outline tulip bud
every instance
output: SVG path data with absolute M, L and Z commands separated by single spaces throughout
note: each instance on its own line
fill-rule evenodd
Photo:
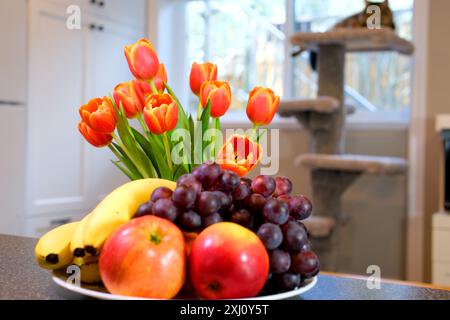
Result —
M 253 141 L 246 136 L 237 135 L 233 135 L 223 145 L 217 156 L 217 163 L 225 170 L 229 170 L 234 172 L 240 176 L 244 176 L 258 164 L 262 156 L 262 147 L 257 143 Z
M 140 112 L 141 114 L 145 104 L 145 96 L 151 92 L 151 87 L 147 82 L 136 80 L 131 80 L 131 81 L 122 83 L 116 86 L 114 90 L 113 96 L 116 104 L 119 109 L 121 103 L 128 119 L 136 117 Z
M 274 117 L 279 105 L 280 101 L 279 96 L 275 96 L 274 92 L 268 88 L 256 87 L 250 91 L 246 112 L 248 117 L 252 123 L 258 126 L 261 126 L 270 124 Z
M 163 93 L 165 88 L 164 82 L 165 83 L 167 83 L 168 80 L 166 70 L 164 64 L 160 64 L 156 75 L 153 79 L 153 82 L 156 88 L 159 93 Z
M 207 81 L 202 84 L 200 91 L 200 101 L 204 109 L 210 100 L 211 110 L 211 115 L 214 119 L 220 117 L 225 114 L 231 105 L 232 97 L 231 89 L 228 82 L 216 81 Z
M 159 62 L 157 54 L 153 47 L 149 41 L 145 39 L 141 39 L 134 44 L 133 45 L 125 46 L 124 52 L 131 72 L 138 79 L 144 81 L 148 81 L 155 77 L 158 71 L 159 66 Z
M 116 128 L 117 118 L 114 110 L 110 101 L 106 96 L 102 98 L 96 98 L 91 100 L 86 104 L 80 107 L 79 112 L 83 122 L 88 126 L 97 132 L 101 133 L 108 134 L 112 133 Z
M 199 95 L 202 84 L 206 81 L 212 81 L 217 80 L 217 65 L 208 62 L 201 64 L 194 62 L 192 65 L 190 75 L 190 87 L 192 91 L 195 95 Z
M 106 146 L 110 144 L 113 138 L 111 134 L 107 134 L 99 132 L 94 130 L 85 123 L 81 121 L 78 125 L 78 127 L 79 131 L 90 144 L 96 147 L 102 147 Z
M 172 97 L 168 94 L 153 94 L 147 97 L 146 105 L 143 111 L 144 119 L 150 131 L 155 134 L 159 135 L 172 130 L 176 127 L 178 120 L 178 106 Z

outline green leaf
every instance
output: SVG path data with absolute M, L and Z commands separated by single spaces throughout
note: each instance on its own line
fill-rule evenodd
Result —
M 185 166 L 183 165 L 179 165 L 175 168 L 174 172 L 175 171 L 173 176 L 173 180 L 176 181 L 177 181 L 179 177 L 180 177 L 184 174 L 188 173 Z
M 119 164 L 118 162 L 111 160 L 112 163 L 121 171 L 132 181 L 142 179 L 141 177 L 134 176 L 131 172 Z
M 152 163 L 159 177 L 165 179 L 172 179 L 172 175 L 170 171 L 164 158 L 164 151 L 159 149 L 156 145 L 155 141 L 152 141 L 153 137 L 149 137 L 149 141 L 139 132 L 133 128 L 132 129 L 133 133 L 137 141 L 143 150 Z
M 201 120 L 202 134 L 202 140 L 201 138 L 202 144 L 201 142 L 202 148 L 202 154 L 203 156 L 203 152 L 208 144 L 208 141 L 204 141 L 203 138 L 205 134 L 205 132 L 209 129 L 210 125 L 210 121 L 211 115 L 210 117 L 211 104 L 209 100 L 205 108 L 202 113 L 200 122 Z M 204 159 L 202 160 L 206 160 L 208 159 Z
M 130 173 L 137 179 L 142 179 L 143 177 L 142 175 L 132 162 L 128 157 L 124 151 L 117 143 L 113 142 L 111 147 L 111 145 L 110 144 L 110 148 L 117 157 L 127 168 Z

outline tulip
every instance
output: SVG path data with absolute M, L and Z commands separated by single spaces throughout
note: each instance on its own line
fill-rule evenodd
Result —
M 207 81 L 202 84 L 200 91 L 200 101 L 203 108 L 205 108 L 209 100 L 210 101 L 211 113 L 210 111 L 212 117 L 215 118 L 222 117 L 229 108 L 231 104 L 232 97 L 231 88 L 227 82 L 217 81 Z
M 154 84 L 154 85 L 159 93 L 163 93 L 165 88 L 165 82 L 166 84 L 168 80 L 166 70 L 164 64 L 160 64 L 156 76 L 152 79 Z
M 279 105 L 280 101 L 279 96 L 275 96 L 274 92 L 268 88 L 256 87 L 250 91 L 246 112 L 248 117 L 255 126 L 261 126 L 270 124 L 274 117 Z
M 110 101 L 106 96 L 102 98 L 96 98 L 91 100 L 86 104 L 80 107 L 79 112 L 83 122 L 93 130 L 97 132 L 105 134 L 109 134 L 113 132 L 116 128 L 117 120 L 115 112 Z
M 202 85 L 206 81 L 212 81 L 217 80 L 217 65 L 208 62 L 201 64 L 194 62 L 192 65 L 190 75 L 190 87 L 193 93 L 198 96 Z
M 217 163 L 225 170 L 229 170 L 234 172 L 240 176 L 244 176 L 256 166 L 262 157 L 262 147 L 257 143 L 253 141 L 246 136 L 236 135 L 232 135 L 225 143 L 222 147 L 217 156 Z
M 124 52 L 131 72 L 138 79 L 144 81 L 148 81 L 155 77 L 158 71 L 159 66 L 159 62 L 157 54 L 151 43 L 147 39 L 142 39 L 133 44 L 134 45 L 125 46 Z
M 131 81 L 122 83 L 116 86 L 114 90 L 113 96 L 116 104 L 119 109 L 120 107 L 121 102 L 127 118 L 135 118 L 140 112 L 141 114 L 145 104 L 145 96 L 152 92 L 150 85 L 146 82 L 137 80 L 131 80 Z
M 96 147 L 101 147 L 106 146 L 110 144 L 113 138 L 111 134 L 103 133 L 97 131 L 93 129 L 84 122 L 83 121 L 78 124 L 78 127 L 79 131 L 90 144 Z
M 177 125 L 178 117 L 178 108 L 177 104 L 172 97 L 168 94 L 153 94 L 147 97 L 146 105 L 143 111 L 145 121 L 148 127 L 151 132 L 159 135 L 172 130 Z

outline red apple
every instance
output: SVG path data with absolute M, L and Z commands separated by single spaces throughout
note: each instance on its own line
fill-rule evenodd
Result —
M 102 280 L 108 291 L 114 294 L 139 297 L 166 299 L 173 298 L 183 286 L 185 278 L 186 258 L 186 250 L 184 237 L 180 229 L 168 220 L 159 218 L 155 216 L 146 216 L 134 219 L 122 226 L 111 235 L 106 242 L 100 254 L 99 267 Z
M 237 224 L 228 222 L 223 222 L 212 225 L 199 234 L 192 245 L 190 257 L 190 274 L 192 283 L 197 293 L 204 299 L 229 299 L 254 297 L 261 291 L 267 279 L 269 271 L 269 257 L 263 244 L 255 233 Z

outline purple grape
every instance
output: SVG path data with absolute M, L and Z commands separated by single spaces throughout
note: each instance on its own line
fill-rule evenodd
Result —
M 213 195 L 214 194 L 219 198 L 220 202 L 220 212 L 222 212 L 226 213 L 231 208 L 233 200 L 231 196 L 221 191 L 213 191 Z
M 289 206 L 285 202 L 278 200 L 274 198 L 271 198 L 267 200 L 265 205 L 263 209 L 263 215 L 266 221 L 269 222 L 280 225 L 285 224 L 289 217 Z
M 266 203 L 266 198 L 260 194 L 256 193 L 252 193 L 246 200 L 246 207 L 252 212 L 256 214 L 257 214 L 261 213 Z
M 205 228 L 212 225 L 216 223 L 222 222 L 223 220 L 223 219 L 219 213 L 214 213 L 210 215 L 207 215 L 209 216 L 203 218 L 203 225 Z
M 176 206 L 181 209 L 188 209 L 192 208 L 195 204 L 195 203 L 197 196 L 195 189 L 193 187 L 189 187 L 185 185 L 179 185 L 174 191 L 172 195 L 172 199 Z
M 150 215 L 152 214 L 152 210 L 153 202 L 149 201 L 140 205 L 134 216 L 134 218 L 138 218 L 143 216 Z
M 183 174 L 177 181 L 177 186 L 185 185 L 186 186 L 194 188 L 198 196 L 200 194 L 202 190 L 202 186 L 201 184 L 193 174 Z
M 205 217 L 212 214 L 217 212 L 220 209 L 221 205 L 221 201 L 217 195 L 212 192 L 208 191 L 203 191 L 197 199 L 195 206 L 196 206 L 196 211 L 203 217 Z
M 258 237 L 259 237 L 265 246 L 267 250 L 273 250 L 279 247 L 281 244 L 283 240 L 283 235 L 281 230 L 280 227 L 274 224 L 270 223 L 266 223 L 262 225 L 261 225 L 257 232 Z
M 274 279 L 276 283 L 278 288 L 284 291 L 290 291 L 295 289 L 300 285 L 301 279 L 301 278 L 299 274 L 289 273 L 285 273 L 281 274 L 276 274 L 274 275 Z
M 251 229 L 253 224 L 253 218 L 251 214 L 246 210 L 242 209 L 237 211 L 233 212 L 230 218 L 230 222 L 232 222 L 240 225 L 248 229 Z
M 294 218 L 298 220 L 302 220 L 306 219 L 311 215 L 312 209 L 312 205 L 310 200 L 306 197 L 302 195 L 298 195 L 293 197 L 289 200 L 289 207 L 290 213 Z
M 166 187 L 157 187 L 153 192 L 151 196 L 151 201 L 154 202 L 155 202 L 160 199 L 170 199 L 172 196 L 172 190 Z
M 275 179 L 276 187 L 275 191 L 273 195 L 274 197 L 278 197 L 284 195 L 289 195 L 292 191 L 293 185 L 292 187 L 292 182 L 286 177 L 276 177 Z
M 310 251 L 302 251 L 292 256 L 292 269 L 296 272 L 301 274 L 305 278 L 309 278 L 313 277 L 319 273 L 320 267 L 319 261 L 317 256 L 314 252 Z
M 240 180 L 241 183 L 244 183 L 248 185 L 250 189 L 252 184 L 252 179 L 245 177 L 241 177 Z
M 216 163 L 209 162 L 205 162 L 193 171 L 194 176 L 201 182 L 204 190 L 212 190 L 217 185 L 222 174 L 222 170 L 220 166 Z
M 235 190 L 238 186 L 240 182 L 240 180 L 239 176 L 235 173 L 231 171 L 225 171 L 220 178 L 219 185 L 219 189 L 222 191 L 227 192 L 231 192 Z
M 177 218 L 178 212 L 178 210 L 172 200 L 168 199 L 159 199 L 153 204 L 152 209 L 152 214 L 159 217 L 169 220 L 173 222 Z
M 270 268 L 271 272 L 276 273 L 276 274 L 283 273 L 288 271 L 291 265 L 291 257 L 289 253 L 285 251 L 276 249 L 270 253 Z
M 296 222 L 291 221 L 283 225 L 281 229 L 283 233 L 283 244 L 286 249 L 292 252 L 296 251 L 300 251 L 304 245 L 308 243 L 308 238 L 305 229 Z
M 266 197 L 270 196 L 275 190 L 276 186 L 275 180 L 272 177 L 268 176 L 261 175 L 253 179 L 251 187 L 253 191 L 253 192 L 258 193 Z
M 202 223 L 201 217 L 194 211 L 191 210 L 189 211 L 184 212 L 178 216 L 178 222 L 182 228 L 186 229 L 188 231 L 193 231 L 201 227 Z
M 234 201 L 241 201 L 245 199 L 251 195 L 251 190 L 249 186 L 244 182 L 240 182 L 240 183 L 233 193 L 233 197 Z

